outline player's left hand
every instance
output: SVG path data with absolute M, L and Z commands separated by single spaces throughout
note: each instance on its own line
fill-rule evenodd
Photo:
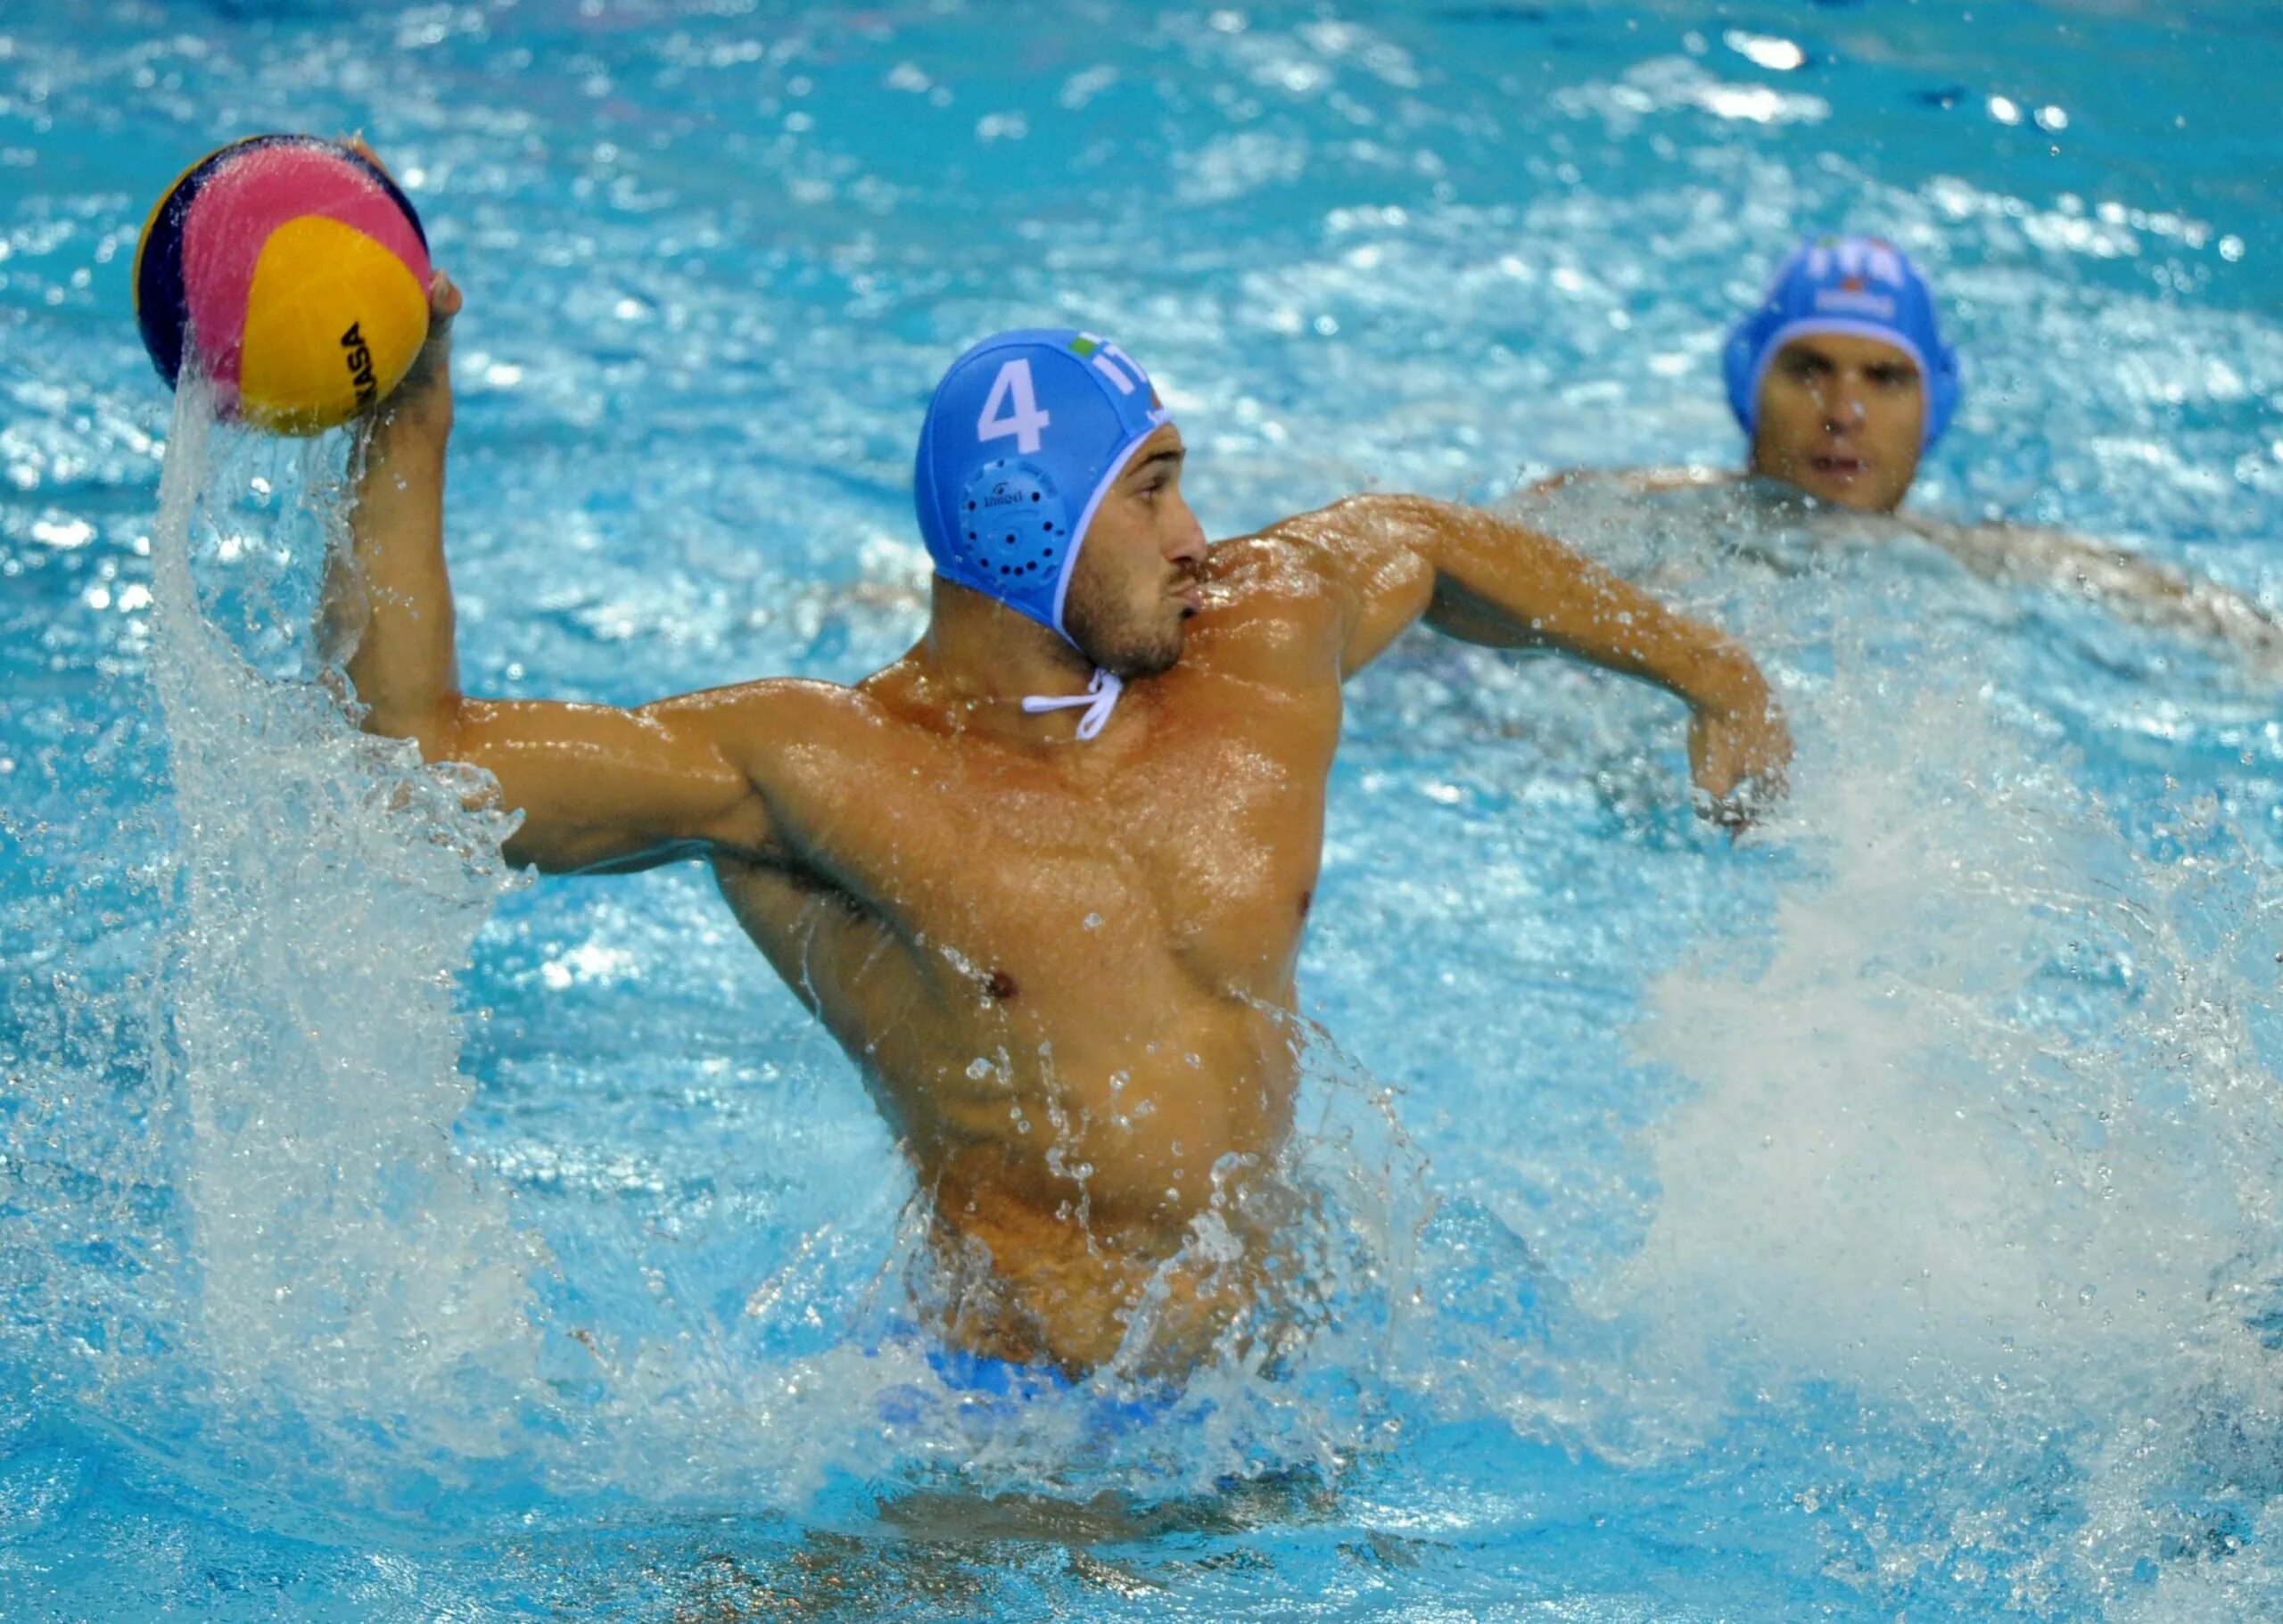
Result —
M 1695 708 L 1689 726 L 1688 748 L 1700 813 L 1736 831 L 1759 820 L 1780 800 L 1785 789 L 1793 746 L 1783 713 L 1757 671 L 1743 692 L 1726 703 L 1700 705 Z

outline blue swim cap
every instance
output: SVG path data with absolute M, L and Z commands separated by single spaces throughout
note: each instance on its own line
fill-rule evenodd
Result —
M 1949 426 L 1960 393 L 1957 356 L 1940 337 L 1931 288 L 1905 251 L 1883 239 L 1861 236 L 1827 236 L 1803 242 L 1783 262 L 1760 305 L 1736 326 L 1726 343 L 1724 367 L 1730 405 L 1748 436 L 1756 433 L 1758 399 L 1767 367 L 1783 346 L 1795 337 L 1817 334 L 1846 334 L 1878 339 L 1905 350 L 1917 365 L 1927 392 L 1924 443 L 1931 446 Z
M 972 347 L 954 362 L 935 392 L 923 424 L 916 456 L 915 496 L 919 527 L 936 571 L 948 579 L 997 599 L 1066 638 L 1064 604 L 1078 548 L 1104 494 L 1141 442 L 1169 418 L 1146 374 L 1114 343 L 1071 329 L 1003 332 Z

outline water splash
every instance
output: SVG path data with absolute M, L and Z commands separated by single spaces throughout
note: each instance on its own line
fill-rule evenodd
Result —
M 1599 522 L 1628 537 L 1628 564 L 1716 609 L 1779 669 L 1801 746 L 1788 807 L 1757 836 L 1767 887 L 1739 897 L 1684 963 L 1657 979 L 1631 1035 L 1636 1055 L 1677 1081 L 1680 1101 L 1644 1137 L 1657 1193 L 1639 1252 L 1594 1292 L 1594 1313 L 1623 1328 L 1622 1402 L 1587 1405 L 1588 1430 L 1618 1449 L 1694 1450 L 1715 1435 L 1818 1416 L 1837 1439 L 1876 1413 L 1885 1430 L 1842 1456 L 1867 1476 L 1916 1471 L 1916 1495 L 1819 1496 L 1837 1543 L 1868 1586 L 1900 1594 L 1945 1570 L 1997 1573 L 2031 1612 L 2089 1594 L 2125 1597 L 2184 1552 L 2241 1548 L 2282 1483 L 2271 1451 L 2283 1377 L 2261 1328 L 2283 1249 L 2271 1193 L 2283 1155 L 2269 1002 L 2283 902 L 2273 871 L 2212 804 L 2173 797 L 2152 843 L 2127 837 L 2033 697 L 2011 688 L 1994 632 L 2019 610 L 1877 520 L 1826 522 L 1721 496 L 1683 503 L 1694 522 L 1630 501 L 1570 502 L 1568 526 L 1591 544 Z M 1953 1517 L 1907 1534 L 1886 1519 L 1939 1480 Z M 2042 1509 L 1986 1505 L 1990 1481 Z M 1923 1457 L 1903 1440 L 1943 1439 Z
M 179 840 L 176 916 L 155 990 L 166 1011 L 151 1061 L 183 1113 L 177 1183 L 189 1216 L 199 1346 L 220 1400 L 235 1411 L 292 1417 L 323 1432 L 386 1430 L 427 1450 L 482 1456 L 510 1447 L 517 1421 L 504 1391 L 529 1380 L 536 1352 L 532 1276 L 545 1252 L 453 1146 L 452 1125 L 474 1091 L 458 1069 L 452 979 L 507 876 L 497 848 L 504 824 L 466 776 L 424 771 L 408 746 L 360 734 L 334 688 L 301 672 L 266 675 L 211 621 L 192 567 L 196 537 L 210 533 L 227 557 L 292 556 L 290 528 L 262 537 L 224 505 L 207 402 L 186 388 L 178 400 L 154 534 L 152 681 L 166 728 Z M 339 475 L 312 457 L 301 470 L 319 553 L 342 545 Z
M 905 1216 L 894 1275 L 907 1291 L 887 1307 L 885 1346 L 899 1361 L 881 1398 L 902 1429 L 899 1445 L 930 1491 L 954 1486 L 971 1499 L 1051 1492 L 1067 1500 L 1106 1496 L 1123 1506 L 1218 1495 L 1245 1482 L 1303 1474 L 1317 1483 L 1335 1482 L 1359 1457 L 1393 1447 L 1397 1429 L 1390 1406 L 1420 1356 L 1419 1241 L 1431 1213 L 1426 1165 L 1399 1125 L 1393 1097 L 1313 1021 L 1267 1010 L 1284 1026 L 1302 1083 L 1302 1122 L 1266 1165 L 1232 1154 L 1213 1169 L 1213 1194 L 1154 1272 L 1133 1309 L 1117 1356 L 1079 1381 L 1018 1378 L 1019 1402 L 976 1388 L 961 1368 L 931 1364 L 909 1317 L 941 1319 L 961 1282 L 939 1271 L 918 1199 Z M 1173 1303 L 1211 1300 L 1231 1305 L 1203 1364 L 1182 1380 L 1168 1380 L 1160 1350 L 1187 1345 L 1192 1318 Z

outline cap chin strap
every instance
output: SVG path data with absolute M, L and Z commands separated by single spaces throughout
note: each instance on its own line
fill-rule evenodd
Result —
M 1091 740 L 1101 731 L 1122 695 L 1124 682 L 1119 677 L 1105 669 L 1097 668 L 1085 693 L 1074 696 L 1031 696 L 1021 700 L 1024 713 L 1034 714 L 1085 707 L 1076 730 L 1079 740 Z

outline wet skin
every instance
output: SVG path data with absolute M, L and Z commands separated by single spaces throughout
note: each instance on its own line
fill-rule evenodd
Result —
M 1827 334 L 1796 337 L 1777 352 L 1763 376 L 1751 458 L 1751 471 L 1784 481 L 1826 503 L 1869 511 L 1889 512 L 1900 505 L 1913 482 L 1923 449 L 1926 404 L 1924 381 L 1915 362 L 1898 346 L 1858 334 Z
M 328 617 L 357 647 L 347 668 L 375 730 L 416 739 L 427 759 L 480 764 L 523 817 L 507 854 L 551 873 L 609 873 L 700 857 L 755 944 L 861 1068 L 927 1198 L 948 1286 L 943 1333 L 970 1350 L 1082 1371 L 1114 1357 L 1153 1278 L 1163 1305 L 1123 1355 L 1138 1369 L 1177 1368 L 1206 1356 L 1252 1287 L 1247 1273 L 1166 1267 L 1221 1180 L 1235 1191 L 1273 1161 L 1292 1127 L 1294 967 L 1318 873 L 1326 781 L 1341 724 L 1341 684 L 1416 619 L 1492 647 L 1552 647 L 1661 684 L 1689 702 L 1691 763 L 1710 808 L 1735 814 L 1746 791 L 1779 783 L 1790 744 L 1758 669 L 1719 633 L 1680 619 L 1534 532 L 1420 498 L 1358 498 L 1209 548 L 1180 490 L 1183 449 L 1172 425 L 1158 430 L 1101 504 L 1074 571 L 1069 622 L 1092 657 L 1131 680 L 1101 735 L 1078 743 L 1075 712 L 1026 715 L 1023 695 L 1078 693 L 1091 665 L 1051 632 L 976 593 L 936 579 L 927 633 L 904 657 L 856 684 L 759 680 L 633 708 L 468 699 L 458 689 L 442 537 L 443 467 L 451 420 L 448 336 L 458 294 L 440 276 L 430 350 L 366 433 L 350 566 L 329 581 Z M 1254 1263 L 1273 1249 L 1238 1225 Z

